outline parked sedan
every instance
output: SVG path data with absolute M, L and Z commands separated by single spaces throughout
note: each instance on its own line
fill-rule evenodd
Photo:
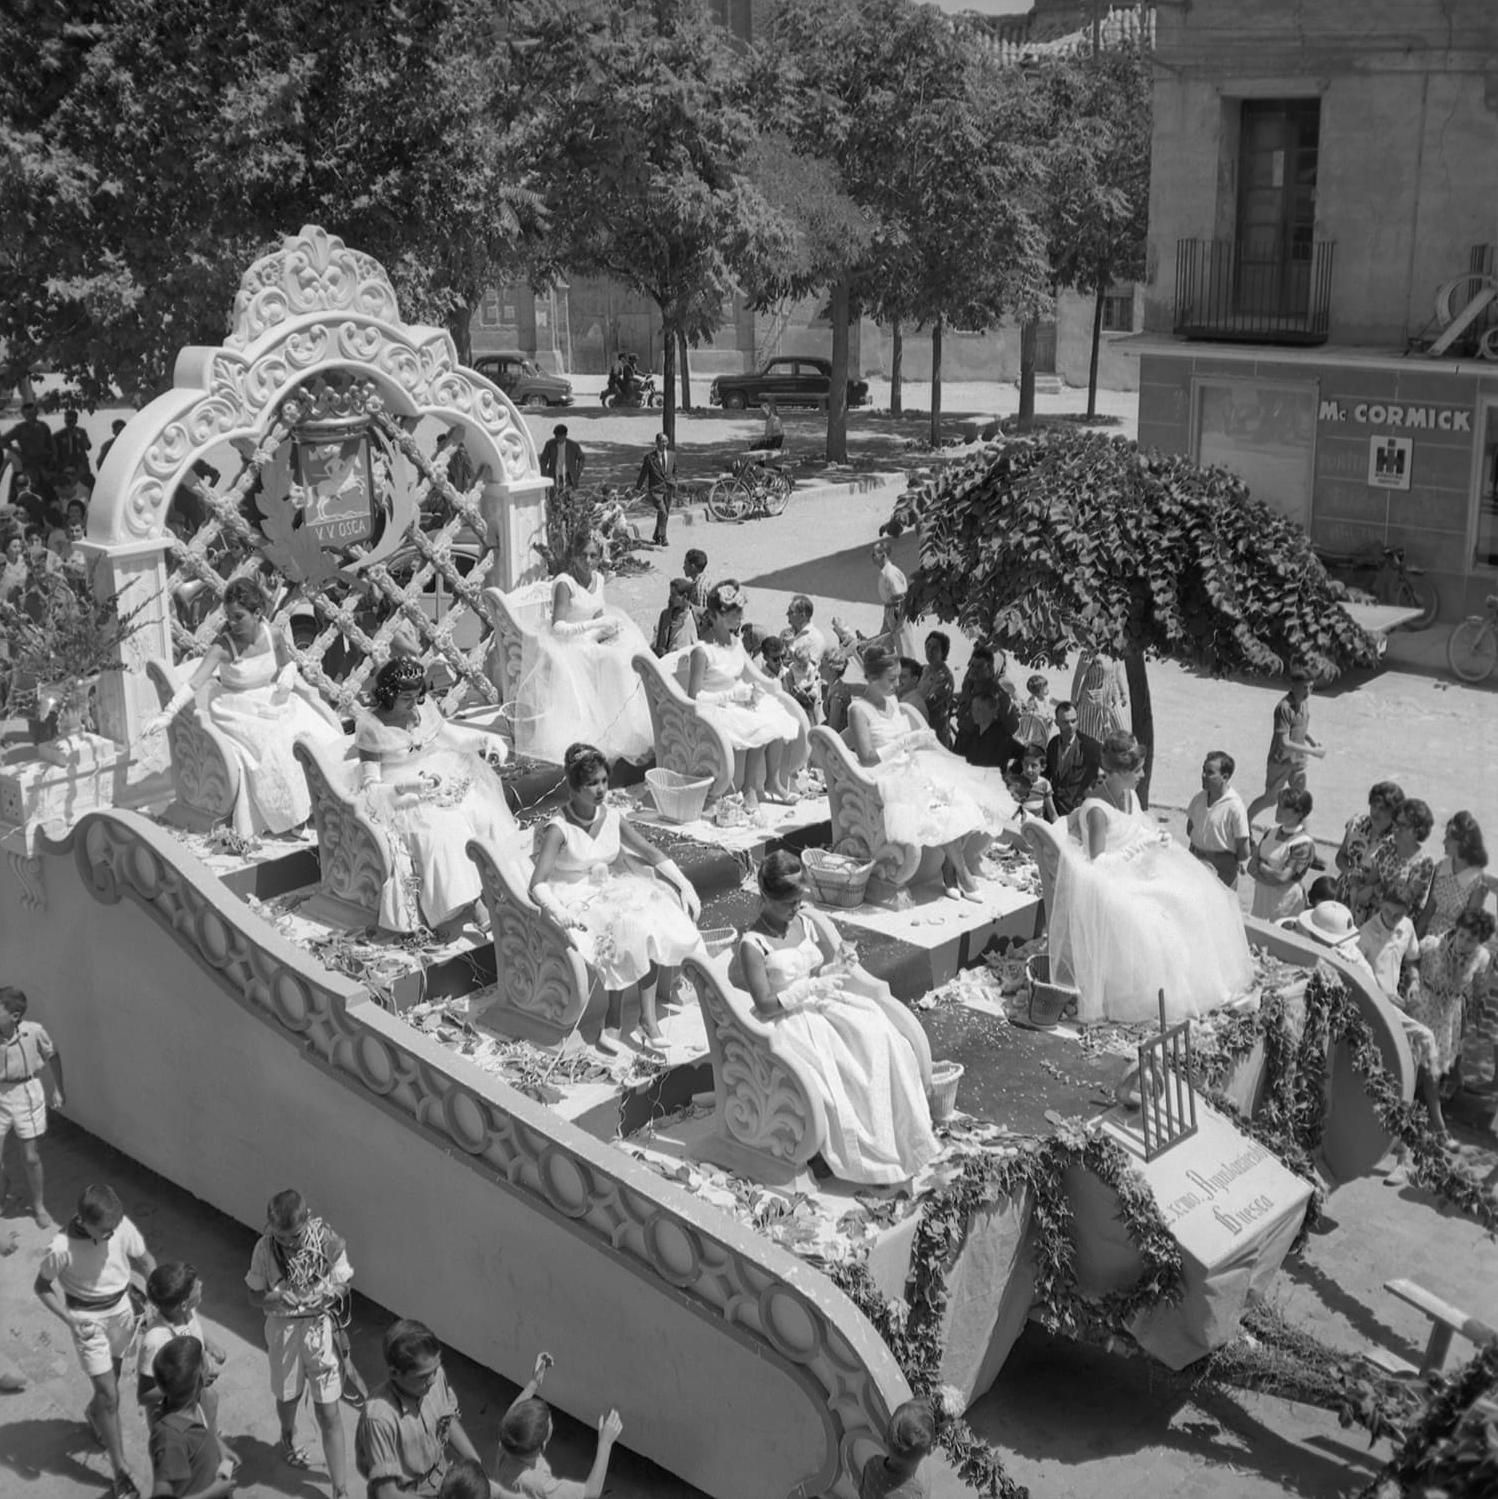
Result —
M 549 405 L 571 405 L 573 401 L 572 385 L 568 379 L 542 371 L 531 359 L 516 350 L 479 356 L 474 361 L 475 370 L 500 388 L 516 405 L 526 407 L 545 407 Z
M 803 356 L 783 356 L 770 359 L 759 371 L 741 375 L 724 375 L 713 380 L 709 393 L 709 402 L 729 410 L 739 410 L 768 401 L 781 405 L 825 406 L 830 392 L 832 364 L 828 360 Z M 867 403 L 869 392 L 866 381 L 850 379 L 847 383 L 847 399 L 849 408 Z

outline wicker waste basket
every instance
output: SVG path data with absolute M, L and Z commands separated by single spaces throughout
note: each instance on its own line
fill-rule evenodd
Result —
M 1025 968 L 1029 991 L 1027 1011 L 1022 1023 L 1036 1029 L 1053 1029 L 1070 1009 L 1074 1014 L 1081 992 L 1073 986 L 1053 981 L 1051 977 L 1049 957 L 1044 953 L 1032 955 L 1026 962 Z
M 659 814 L 669 822 L 688 823 L 698 820 L 702 815 L 706 800 L 713 783 L 713 778 L 693 778 L 665 768 L 651 768 L 645 772 L 645 779 Z
M 930 1104 L 932 1119 L 938 1123 L 950 1119 L 956 1110 L 956 1096 L 958 1085 L 965 1071 L 964 1065 L 953 1061 L 933 1061 L 931 1070 Z
M 808 849 L 801 856 L 808 883 L 817 900 L 826 905 L 852 909 L 862 904 L 870 875 L 874 867 L 873 862 L 861 862 L 849 856 L 816 849 Z

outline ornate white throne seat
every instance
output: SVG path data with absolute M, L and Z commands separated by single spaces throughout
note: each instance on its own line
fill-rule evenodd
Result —
M 632 662 L 642 681 L 651 718 L 657 766 L 689 776 L 714 778 L 708 800 L 716 799 L 733 788 L 734 750 L 725 732 L 707 717 L 686 690 L 690 659 L 689 647 L 660 659 L 649 653 L 637 653 Z M 772 692 L 798 723 L 798 736 L 788 750 L 783 763 L 784 773 L 792 776 L 807 762 L 809 725 L 803 708 L 778 685 Z
M 770 1185 L 803 1189 L 810 1185 L 808 1164 L 826 1140 L 825 1106 L 817 1080 L 778 1044 L 775 1023 L 756 1016 L 750 995 L 731 980 L 731 954 L 724 953 L 710 960 L 688 957 L 683 970 L 696 989 L 708 1039 L 714 1079 L 714 1112 L 709 1140 L 699 1148 L 706 1159 Z M 882 1009 L 916 1054 L 923 1085 L 931 1090 L 931 1057 L 928 1040 L 917 1019 L 880 980 L 871 979 L 863 989 Z
M 199 710 L 196 697 L 176 714 L 166 728 L 175 800 L 168 812 L 169 819 L 202 833 L 230 819 L 242 786 L 240 763 L 228 741 Z M 146 671 L 164 709 L 179 686 L 185 683 L 198 662 L 192 660 L 179 667 L 153 658 L 146 661 Z
M 508 592 L 495 587 L 484 588 L 482 596 L 493 625 L 490 674 L 503 702 L 513 702 L 522 679 L 525 640 L 550 626 L 553 580 L 541 579 Z
M 357 802 L 358 761 L 351 746 L 345 750 L 300 736 L 292 750 L 304 769 L 311 797 L 313 822 L 317 835 L 321 877 L 318 894 L 308 903 L 307 911 L 334 924 L 360 928 L 377 924 L 381 894 L 396 865 L 386 832 L 364 814 Z
M 941 849 L 929 849 L 890 838 L 885 824 L 882 791 L 841 738 L 823 725 L 810 730 L 811 760 L 825 779 L 829 802 L 833 851 L 875 863 L 867 896 L 874 903 L 898 898 L 910 885 L 934 880 L 940 875 Z

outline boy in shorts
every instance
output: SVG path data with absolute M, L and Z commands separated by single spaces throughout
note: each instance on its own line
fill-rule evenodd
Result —
M 204 1392 L 205 1353 L 200 1339 L 186 1335 L 170 1338 L 153 1358 L 152 1380 L 162 1393 L 163 1409 L 149 1436 L 149 1448 L 153 1477 L 152 1499 L 229 1499 L 234 1490 L 237 1461 L 222 1448 L 212 1427 L 205 1422 L 201 1399 Z
M 33 1287 L 43 1304 L 69 1326 L 80 1362 L 94 1389 L 85 1413 L 91 1431 L 107 1452 L 112 1469 L 114 1499 L 139 1499 L 139 1489 L 124 1457 L 118 1413 L 118 1380 L 123 1357 L 134 1339 L 139 1320 L 129 1294 L 132 1270 L 148 1277 L 156 1265 L 137 1227 L 125 1215 L 117 1194 L 108 1186 L 88 1186 L 81 1195 L 75 1216 L 49 1246 Z
M 198 1398 L 207 1428 L 217 1436 L 218 1399 L 214 1385 L 227 1358 L 224 1350 L 207 1336 L 197 1312 L 202 1300 L 202 1282 L 193 1266 L 176 1260 L 159 1264 L 147 1279 L 146 1292 L 150 1307 L 141 1332 L 137 1362 L 137 1398 L 146 1416 L 148 1430 L 154 1428 L 162 1413 L 164 1394 L 156 1381 L 153 1368 L 156 1356 L 173 1338 L 186 1337 L 196 1339 L 203 1350 L 201 1389 Z M 234 1453 L 219 1439 L 225 1455 L 234 1459 Z
M 55 1047 L 42 1025 L 24 1020 L 28 1004 L 27 995 L 17 987 L 5 986 L 0 987 L 0 1201 L 5 1196 L 3 1154 L 6 1137 L 13 1131 L 18 1141 L 31 1198 L 33 1216 L 38 1229 L 53 1230 L 57 1227 L 44 1205 L 44 1175 L 38 1142 L 46 1130 L 48 1105 L 62 1107 L 63 1095 Z
M 1308 758 L 1323 758 L 1326 750 L 1310 733 L 1310 697 L 1313 685 L 1310 673 L 1301 667 L 1291 670 L 1288 693 L 1276 705 L 1266 767 L 1266 790 L 1249 804 L 1247 813 L 1250 824 L 1264 811 L 1277 805 L 1280 792 L 1287 788 L 1305 790 L 1307 786 L 1306 767 Z
M 246 1281 L 252 1304 L 264 1311 L 272 1390 L 280 1423 L 279 1457 L 289 1466 L 303 1470 L 309 1466 L 309 1455 L 295 1440 L 295 1420 L 302 1396 L 309 1389 L 335 1499 L 347 1499 L 346 1443 L 340 1415 L 343 1382 L 332 1311 L 354 1278 L 343 1240 L 321 1220 L 311 1215 L 299 1191 L 286 1190 L 269 1199 L 266 1232 L 255 1244 Z

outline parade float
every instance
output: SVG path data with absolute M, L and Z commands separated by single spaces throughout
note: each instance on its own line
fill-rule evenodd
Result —
M 130 613 L 117 664 L 96 685 L 94 728 L 69 734 L 65 753 L 12 751 L 0 771 L 6 857 L 0 913 L 7 981 L 23 986 L 67 1059 L 70 1118 L 244 1224 L 258 1226 L 271 1193 L 295 1183 L 349 1235 L 364 1293 L 518 1382 L 542 1345 L 558 1357 L 547 1396 L 584 1419 L 619 1404 L 632 1447 L 714 1496 L 851 1494 L 893 1408 L 917 1385 L 957 1415 L 988 1388 L 1028 1318 L 1108 1322 L 1178 1369 L 1233 1338 L 1244 1301 L 1279 1269 L 1317 1188 L 1251 1135 L 1256 1105 L 1289 1085 L 1260 1008 L 1319 1016 L 1296 1085 L 1319 1100 L 1314 1157 L 1294 1164 L 1330 1185 L 1368 1171 L 1387 1146 L 1387 1128 L 1360 1080 L 1371 1050 L 1399 1100 L 1413 1089 L 1409 1052 L 1387 1004 L 1351 970 L 1316 970 L 1325 952 L 1287 932 L 1250 926 L 1262 984 L 1203 1073 L 1178 1030 L 1116 1036 L 1111 1049 L 1085 1048 L 1075 1028 L 1010 1029 L 1002 968 L 1036 952 L 1046 874 L 1014 840 L 991 864 L 981 913 L 917 895 L 919 852 L 880 843 L 878 807 L 831 746 L 813 747 L 828 784 L 771 823 L 656 822 L 720 926 L 744 917 L 743 873 L 771 841 L 832 844 L 884 874 L 886 902 L 828 909 L 911 1009 L 892 999 L 943 1122 L 943 1155 L 906 1193 L 860 1193 L 816 1170 L 826 1124 L 816 1089 L 732 981 L 724 931 L 686 969 L 685 1003 L 667 1018 L 665 1057 L 599 1057 L 599 985 L 575 945 L 537 910 L 513 850 L 468 843 L 484 889 L 488 929 L 372 933 L 398 854 L 355 795 L 351 752 L 336 741 L 297 743 L 316 840 L 236 832 L 245 763 L 190 676 L 223 625 L 225 587 L 251 577 L 273 598 L 270 624 L 291 641 L 298 680 L 346 724 L 382 660 L 402 649 L 425 661 L 443 710 L 475 734 L 504 734 L 516 635 L 535 602 L 545 487 L 527 429 L 500 390 L 460 363 L 445 331 L 405 325 L 382 267 L 311 226 L 246 272 L 224 345 L 183 351 L 172 387 L 131 421 L 102 466 L 88 523 L 93 590 Z M 723 758 L 667 676 L 642 661 L 662 765 L 685 777 Z M 478 480 L 456 492 L 432 458 L 432 436 L 456 426 Z M 512 798 L 536 806 L 559 785 L 555 766 L 511 768 Z M 922 1035 L 968 1038 L 963 1083 Z M 191 531 L 168 524 L 186 502 L 197 507 Z M 1124 1087 L 1129 1069 L 1163 1086 Z M 166 736 L 146 730 L 168 708 Z

